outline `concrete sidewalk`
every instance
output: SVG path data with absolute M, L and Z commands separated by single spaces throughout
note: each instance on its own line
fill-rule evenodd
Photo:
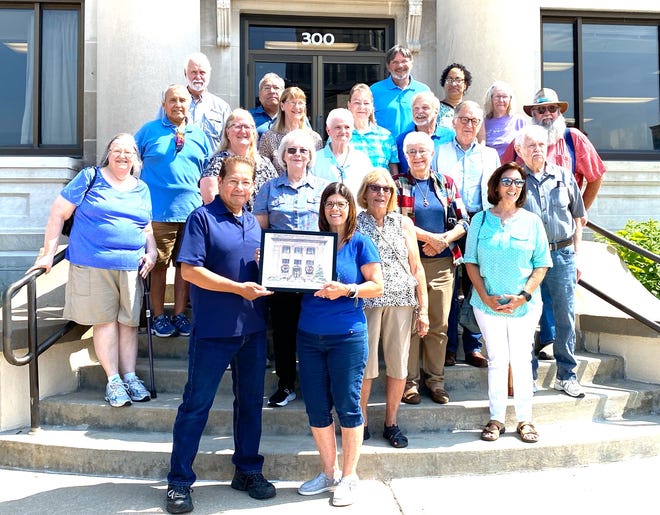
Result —
M 358 500 L 352 507 L 338 508 L 331 506 L 331 493 L 305 498 L 297 494 L 298 482 L 276 482 L 278 493 L 274 499 L 260 502 L 230 488 L 227 482 L 200 482 L 195 485 L 193 494 L 194 514 L 202 515 L 217 514 L 302 515 L 349 514 L 408 515 L 440 514 L 531 513 L 538 515 L 584 512 L 605 515 L 617 513 L 656 514 L 659 508 L 657 494 L 660 456 L 622 462 L 594 465 L 588 467 L 493 475 L 397 479 L 389 482 L 362 481 Z M 165 482 L 43 473 L 0 469 L 0 515 L 142 514 L 165 513 Z

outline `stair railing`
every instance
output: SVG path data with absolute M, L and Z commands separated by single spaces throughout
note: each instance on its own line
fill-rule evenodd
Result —
M 640 314 L 601 291 L 581 278 L 578 284 L 615 307 L 622 311 L 646 326 L 660 333 L 660 325 L 658 322 L 651 320 Z M 642 248 L 588 220 L 587 227 L 600 234 L 610 240 L 632 251 L 657 263 L 660 263 L 660 257 L 646 249 Z
M 37 298 L 36 279 L 45 273 L 45 269 L 38 269 L 28 273 L 8 287 L 3 293 L 2 299 L 3 325 L 3 354 L 8 363 L 17 366 L 29 365 L 30 409 L 31 431 L 36 432 L 40 427 L 38 357 L 47 350 L 61 338 L 77 326 L 76 322 L 68 321 L 42 341 L 38 343 L 37 304 Z M 21 356 L 15 355 L 13 342 L 14 324 L 12 309 L 12 299 L 23 287 L 27 287 L 27 352 Z M 65 249 L 56 254 L 53 261 L 53 267 L 64 259 Z

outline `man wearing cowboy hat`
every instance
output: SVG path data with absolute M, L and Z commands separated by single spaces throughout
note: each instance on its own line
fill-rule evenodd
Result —
M 585 207 L 588 210 L 594 201 L 600 188 L 602 177 L 606 170 L 604 165 L 595 148 L 584 134 L 576 128 L 567 128 L 563 113 L 568 109 L 568 102 L 560 101 L 556 92 L 549 88 L 542 88 L 536 94 L 532 103 L 523 106 L 523 110 L 532 118 L 531 123 L 541 126 L 547 130 L 548 134 L 547 160 L 572 171 L 579 187 L 586 181 L 582 196 Z M 516 155 L 513 141 L 502 155 L 502 163 L 516 160 L 521 163 L 520 157 Z

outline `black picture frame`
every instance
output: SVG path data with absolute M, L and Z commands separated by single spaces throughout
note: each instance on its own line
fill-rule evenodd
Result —
M 270 229 L 266 229 L 262 231 L 261 244 L 261 256 L 259 280 L 261 285 L 272 291 L 297 292 L 313 292 L 319 290 L 323 285 L 332 280 L 336 280 L 336 262 L 337 234 L 329 232 L 295 231 Z

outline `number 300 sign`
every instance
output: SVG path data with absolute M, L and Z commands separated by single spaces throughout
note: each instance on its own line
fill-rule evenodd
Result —
M 307 32 L 302 32 L 302 45 L 313 45 L 317 46 L 324 45 L 333 45 L 335 42 L 335 36 L 331 33 L 324 33 L 322 34 L 317 32 L 313 33 Z

